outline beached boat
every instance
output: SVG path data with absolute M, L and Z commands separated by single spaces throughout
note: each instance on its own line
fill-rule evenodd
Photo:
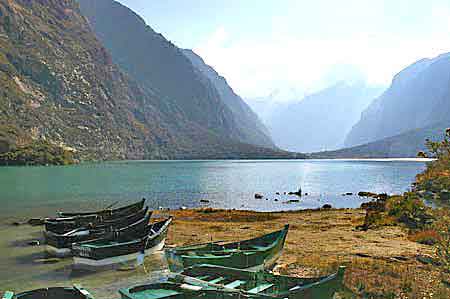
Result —
M 210 265 L 201 265 L 188 268 L 181 273 L 171 277 L 172 282 L 177 283 L 219 289 L 231 289 L 238 290 L 249 295 L 261 295 L 267 298 L 298 298 L 321 299 L 331 299 L 337 291 L 344 290 L 343 282 L 345 267 L 339 267 L 338 271 L 330 275 L 314 278 L 301 278 L 278 275 L 274 275 L 263 271 L 257 272 Z
M 282 252 L 289 227 L 287 224 L 283 229 L 257 238 L 238 242 L 221 244 L 217 242 L 181 247 L 166 250 L 166 257 L 171 271 L 178 272 L 193 265 L 208 264 L 223 266 L 227 266 L 240 269 L 255 270 L 260 270 L 267 269 L 273 266 Z
M 69 217 L 47 218 L 44 223 L 45 227 L 45 231 L 54 233 L 59 234 L 64 234 L 69 232 L 75 229 L 80 228 L 86 226 L 115 226 L 128 223 L 129 224 L 136 222 L 136 219 L 144 217 L 141 215 L 144 214 L 146 209 L 143 208 L 138 210 L 130 209 L 126 211 L 127 213 L 122 212 L 118 214 L 106 215 L 85 215 Z M 131 219 L 135 219 L 134 221 Z
M 168 219 L 148 225 L 144 230 L 136 233 L 129 233 L 118 232 L 111 238 L 103 238 L 95 240 L 72 244 L 72 250 L 74 266 L 78 268 L 91 268 L 100 267 L 136 260 L 140 257 L 144 257 L 155 252 L 163 249 L 169 225 L 172 221 L 172 217 Z
M 144 197 L 141 201 L 122 207 L 114 209 L 109 208 L 97 211 L 87 212 L 58 212 L 59 216 L 62 217 L 87 216 L 88 215 L 99 215 L 103 216 L 114 215 L 117 217 L 122 217 L 138 211 L 142 209 L 143 209 L 146 200 Z
M 196 286 L 185 284 L 178 284 L 167 282 L 165 283 L 160 283 L 136 286 L 129 288 L 124 288 L 119 290 L 122 299 L 161 299 L 165 298 L 176 299 L 231 299 L 248 299 L 246 298 L 258 299 L 271 298 L 258 295 L 248 295 L 238 291 L 230 290 L 219 290 L 212 288 Z
M 125 234 L 135 234 L 140 231 L 142 231 L 148 226 L 151 215 L 148 211 L 148 207 L 140 212 L 117 223 L 111 225 L 89 226 L 76 229 L 64 234 L 56 234 L 52 232 L 44 232 L 46 244 L 46 251 L 50 254 L 59 257 L 69 256 L 71 254 L 72 244 L 75 243 L 109 237 L 118 232 Z
M 95 299 L 86 289 L 79 287 L 75 286 L 70 288 L 59 287 L 38 289 L 36 290 L 24 292 L 16 294 L 12 292 L 8 292 L 8 291 L 4 293 L 2 299 L 63 299 L 61 298 L 68 299 Z

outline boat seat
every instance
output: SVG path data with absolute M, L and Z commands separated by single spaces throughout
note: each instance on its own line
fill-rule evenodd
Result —
M 203 276 L 202 276 L 194 277 L 199 280 L 204 280 L 210 277 L 209 275 L 205 275 Z
M 223 286 L 226 288 L 228 288 L 233 289 L 238 287 L 246 283 L 246 281 L 239 280 L 235 280 L 237 281 L 234 281 Z
M 2 299 L 12 299 L 14 297 L 14 293 L 9 291 L 6 291 L 3 295 Z
M 217 283 L 222 281 L 226 279 L 223 277 L 219 277 L 212 280 L 207 282 L 214 284 L 218 284 Z
M 269 284 L 263 284 L 256 287 L 247 291 L 248 293 L 255 294 L 259 293 L 272 287 L 273 286 L 275 285 L 273 284 L 267 283 Z
M 260 249 L 265 249 L 268 247 L 264 246 L 253 245 L 252 248 L 259 250 Z

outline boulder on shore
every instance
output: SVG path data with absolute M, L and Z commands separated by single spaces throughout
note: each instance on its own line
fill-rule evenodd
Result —
M 330 204 L 324 204 L 321 209 L 323 209 L 327 210 L 332 209 L 332 205 Z
M 263 195 L 259 193 L 255 193 L 254 197 L 256 198 L 254 199 L 263 199 L 264 196 Z

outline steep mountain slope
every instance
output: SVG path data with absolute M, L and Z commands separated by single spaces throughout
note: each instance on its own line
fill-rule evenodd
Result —
M 345 145 L 350 146 L 359 145 L 399 134 L 413 129 L 426 127 L 441 122 L 446 122 L 450 120 L 450 54 L 444 54 L 432 59 L 424 59 L 419 61 L 408 67 L 395 76 L 389 89 L 382 95 L 378 98 L 362 113 L 361 118 L 348 135 L 346 139 Z
M 354 147 L 337 150 L 336 151 L 322 152 L 311 154 L 311 158 L 394 158 L 417 157 L 418 152 L 422 151 L 426 152 L 427 150 L 425 144 L 427 139 L 436 140 L 442 140 L 446 128 L 450 127 L 450 122 L 444 122 L 431 125 L 421 129 L 411 130 L 401 134 L 372 142 L 370 143 Z
M 15 143 L 26 143 L 33 139 L 41 139 L 76 150 L 80 156 L 95 158 L 116 159 L 114 158 L 161 157 L 160 152 L 165 142 L 171 143 L 172 136 L 158 125 L 159 116 L 152 109 L 151 103 L 147 105 L 149 97 L 114 66 L 109 55 L 96 39 L 85 20 L 80 14 L 74 1 L 40 0 L 36 1 L 16 0 L 0 0 L 0 84 L 1 88 L 0 117 L 0 124 L 18 128 L 19 137 L 11 137 Z
M 267 146 L 272 146 L 271 142 L 263 132 L 258 131 L 258 135 L 254 135 L 247 127 L 254 127 L 258 126 L 244 123 L 250 119 L 238 120 L 242 116 L 233 112 L 240 107 L 235 107 L 234 103 L 223 103 L 221 96 L 221 91 L 217 90 L 212 82 L 194 67 L 189 59 L 184 55 L 182 51 L 148 26 L 140 17 L 128 8 L 113 0 L 79 0 L 81 10 L 88 19 L 98 37 L 110 52 L 115 62 L 132 77 L 136 79 L 146 90 L 158 96 L 160 100 L 155 104 L 168 118 L 178 115 L 190 122 L 196 124 L 221 138 L 233 139 L 241 142 Z
M 226 108 L 219 103 L 205 104 L 205 114 L 212 114 L 207 124 L 189 120 L 190 111 L 185 111 L 178 107 L 172 107 L 169 100 L 163 101 L 167 106 L 161 106 L 162 94 L 140 84 L 121 71 L 114 63 L 108 52 L 97 39 L 86 19 L 81 14 L 77 3 L 73 0 L 0 0 L 0 153 L 9 151 L 18 145 L 26 145 L 36 141 L 42 141 L 75 152 L 77 157 L 84 159 L 149 159 L 214 157 L 218 158 L 280 155 L 287 156 L 291 154 L 239 143 L 219 133 L 233 132 L 233 125 L 228 123 L 228 112 L 220 112 Z M 214 93 L 214 89 L 202 91 Z
M 228 84 L 225 78 L 221 76 L 210 66 L 205 63 L 202 58 L 192 51 L 184 49 L 182 52 L 202 74 L 208 78 L 217 90 L 221 99 L 228 107 L 232 112 L 236 120 L 237 125 L 242 133 L 241 139 L 249 143 L 263 146 L 274 147 L 274 145 L 267 130 L 258 117 L 252 110 L 232 89 Z
M 275 142 L 281 148 L 294 151 L 309 152 L 317 151 L 325 149 L 336 149 L 342 146 L 346 135 L 357 121 L 362 110 L 365 109 L 372 99 L 381 93 L 381 89 L 368 87 L 363 83 L 349 84 L 341 82 L 336 85 L 306 97 L 302 101 L 290 104 L 286 106 L 269 120 L 268 126 Z

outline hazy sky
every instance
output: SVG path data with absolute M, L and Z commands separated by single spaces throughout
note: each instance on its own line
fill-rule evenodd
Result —
M 235 90 L 245 98 L 264 96 L 276 90 L 296 90 L 310 93 L 342 79 L 351 80 L 362 77 L 372 84 L 388 85 L 395 74 L 408 65 L 424 57 L 432 57 L 445 52 L 450 52 L 450 0 L 441 0 L 272 0 L 119 0 L 124 4 L 140 14 L 150 26 L 180 47 L 191 48 L 224 76 Z

